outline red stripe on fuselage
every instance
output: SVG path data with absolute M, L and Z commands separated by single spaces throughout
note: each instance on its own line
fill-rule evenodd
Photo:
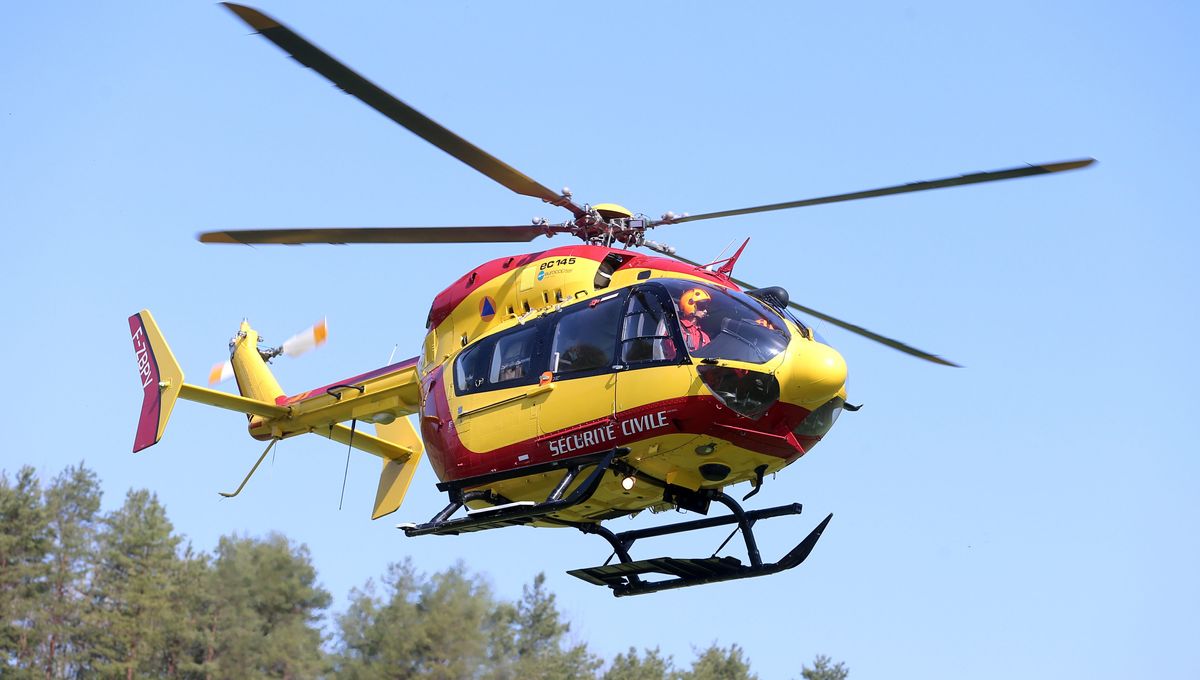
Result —
M 806 437 L 803 443 L 791 433 L 809 414 L 809 410 L 787 403 L 777 403 L 758 420 L 751 420 L 734 413 L 711 395 L 690 396 L 664 400 L 618 412 L 614 418 L 598 419 L 481 453 L 470 450 L 459 439 L 441 379 L 441 367 L 427 378 L 421 425 L 422 436 L 432 465 L 441 481 L 451 481 L 529 466 L 624 446 L 654 437 L 678 433 L 709 437 L 758 453 L 792 461 L 818 440 Z

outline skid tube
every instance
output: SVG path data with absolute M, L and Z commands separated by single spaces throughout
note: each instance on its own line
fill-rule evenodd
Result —
M 717 489 L 694 492 L 662 483 L 665 488 L 664 498 L 679 500 L 681 505 L 702 513 L 706 513 L 710 501 L 717 501 L 730 509 L 730 515 L 687 521 L 661 526 L 615 533 L 598 523 L 583 523 L 573 525 L 583 533 L 601 535 L 613 548 L 617 563 L 569 571 L 568 573 L 592 584 L 609 587 L 617 598 L 711 583 L 770 575 L 796 567 L 807 558 L 832 518 L 831 513 L 784 557 L 773 563 L 763 563 L 752 528 L 758 520 L 800 514 L 803 507 L 797 503 L 747 512 L 732 498 Z M 736 523 L 745 543 L 749 566 L 734 557 L 717 557 L 725 542 L 709 558 L 677 558 L 665 557 L 634 561 L 628 551 L 638 539 L 682 533 Z M 645 574 L 666 575 L 667 579 L 652 581 L 642 580 Z
M 507 526 L 527 524 L 589 500 L 599 486 L 605 473 L 610 469 L 615 459 L 628 454 L 628 448 L 619 448 L 608 451 L 551 463 L 481 476 L 441 485 L 450 497 L 450 503 L 427 523 L 397 525 L 410 537 L 430 534 L 449 535 Z M 552 471 L 565 467 L 567 472 L 543 502 L 513 502 L 489 490 L 463 490 L 513 478 Z M 469 501 L 483 501 L 493 506 L 474 510 L 468 510 L 467 516 L 454 519 L 450 518 Z M 567 490 L 582 474 L 586 467 L 593 468 L 568 495 Z

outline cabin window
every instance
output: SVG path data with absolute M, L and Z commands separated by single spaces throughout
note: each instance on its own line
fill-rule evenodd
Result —
M 477 344 L 464 350 L 459 356 L 456 362 L 455 373 L 456 388 L 459 393 L 467 393 L 481 390 L 485 388 L 495 343 L 495 339 L 486 339 Z
M 498 338 L 493 353 L 488 382 L 495 384 L 517 381 L 533 376 L 532 366 L 537 336 L 537 328 L 528 327 Z
M 536 383 L 545 360 L 539 359 L 538 326 L 523 326 L 484 339 L 463 351 L 456 360 L 454 373 L 456 393 L 460 395 L 496 389 L 501 389 Z
M 623 304 L 618 296 L 608 299 L 602 299 L 594 303 L 577 305 L 564 310 L 558 317 L 554 326 L 550 357 L 552 372 L 563 377 L 580 377 L 584 374 L 592 374 L 609 371 L 615 362 L 614 357 L 617 336 Z

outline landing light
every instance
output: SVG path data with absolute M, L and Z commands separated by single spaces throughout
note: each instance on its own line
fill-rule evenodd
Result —
M 634 487 L 636 483 L 636 479 L 633 475 L 622 477 L 621 484 L 622 488 L 626 491 L 631 491 Z

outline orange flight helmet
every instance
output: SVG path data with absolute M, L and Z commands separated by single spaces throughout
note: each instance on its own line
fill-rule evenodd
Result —
M 712 299 L 711 295 L 703 289 L 699 288 L 694 288 L 683 293 L 680 299 L 680 307 L 683 313 L 687 315 L 694 315 L 697 310 L 697 304 L 701 302 L 708 301 Z

